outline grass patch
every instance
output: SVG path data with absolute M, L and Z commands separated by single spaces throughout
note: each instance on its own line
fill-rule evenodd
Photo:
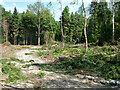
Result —
M 62 61 L 59 63 L 52 65 L 48 65 L 40 66 L 40 68 L 50 71 L 55 71 L 53 72 L 61 71 L 65 72 L 63 71 L 71 72 L 75 70 L 73 69 L 79 69 L 82 71 L 78 73 L 82 73 L 80 74 L 94 75 L 100 77 L 102 77 L 106 79 L 112 79 L 119 80 L 120 78 L 120 54 L 118 53 L 120 50 L 119 45 L 117 46 L 105 46 L 101 47 L 97 46 L 93 47 L 89 47 L 88 52 L 87 51 L 86 56 L 83 56 L 83 54 L 85 50 L 85 48 L 83 47 L 72 48 L 72 46 L 68 48 L 67 46 L 66 48 L 54 47 L 53 51 L 52 49 L 53 57 L 57 56 L 58 57 L 64 55 L 68 55 L 72 58 L 67 58 L 63 61 Z M 73 57 L 71 57 L 75 54 L 80 54 L 79 56 Z
M 17 59 L 18 58 L 12 58 L 12 57 L 6 61 L 14 61 L 22 63 L 25 63 L 25 61 Z
M 41 50 L 41 48 L 31 48 L 31 50 Z
M 31 64 L 27 64 L 22 66 L 24 68 L 28 68 L 32 65 Z
M 83 69 L 87 74 L 89 71 L 89 75 L 90 73 L 94 73 L 97 74 L 98 77 L 104 77 L 106 79 L 120 79 L 120 59 L 118 59 L 118 55 L 117 53 L 118 49 L 115 47 L 109 46 L 105 46 L 101 48 L 89 48 L 87 53 L 85 57 L 84 57 L 81 55 L 77 57 L 73 57 L 72 59 L 69 58 L 64 61 L 61 62 L 61 63 L 64 67 L 65 69 L 69 70 L 69 69 L 71 70 L 77 68 Z M 111 55 L 115 54 L 114 55 L 114 56 Z
M 30 55 L 34 53 L 32 53 L 25 53 L 25 55 Z
M 38 56 L 49 55 L 49 51 L 47 51 L 43 52 L 39 51 Z
M 2 64 L 2 71 L 3 73 L 8 75 L 8 80 L 7 78 L 6 83 L 15 82 L 18 80 L 23 80 L 28 78 L 21 73 L 21 69 L 14 66 L 16 65 L 9 62 L 9 63 L 7 62 L 12 60 L 7 59 L 9 60 L 4 59 L 2 60 L 0 60 L 0 61 Z
M 22 46 L 21 48 L 22 48 L 26 49 L 31 47 L 27 46 Z
M 40 71 L 39 73 L 35 74 L 33 72 L 32 76 L 38 77 L 36 76 L 42 77 L 46 75 L 46 74 Z

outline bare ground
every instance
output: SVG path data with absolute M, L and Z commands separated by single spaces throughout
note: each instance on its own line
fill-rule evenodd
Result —
M 82 79 L 73 75 L 68 75 L 60 73 L 53 72 L 47 71 L 43 71 L 39 70 L 39 67 L 31 65 L 32 64 L 36 64 L 34 63 L 41 64 L 45 64 L 50 62 L 54 62 L 52 60 L 48 60 L 44 58 L 39 57 L 36 55 L 38 51 L 36 50 L 31 49 L 34 48 L 40 48 L 42 47 L 35 46 L 33 47 L 27 48 L 19 50 L 15 50 L 13 55 L 14 57 L 24 61 L 28 61 L 33 60 L 35 61 L 31 63 L 31 62 L 22 64 L 14 61 L 15 62 L 11 62 L 11 63 L 15 63 L 17 68 L 18 67 L 21 68 L 23 74 L 28 75 L 26 76 L 30 76 L 29 79 L 30 80 L 24 81 L 19 81 L 18 79 L 18 83 L 20 83 L 15 85 L 13 83 L 7 84 L 14 87 L 20 87 L 18 88 L 24 87 L 22 88 L 27 87 L 31 88 L 35 86 L 40 86 L 41 83 L 45 88 L 86 88 L 101 87 L 102 85 L 98 83 L 96 83 L 90 80 L 86 79 Z M 44 77 L 40 78 L 31 76 L 33 73 L 36 74 L 40 72 L 44 72 L 46 75 Z M 27 65 L 25 64 L 29 64 L 32 66 L 24 68 L 21 66 Z M 33 53 L 30 55 L 25 55 L 25 53 Z M 4 82 L 3 84 L 5 84 Z

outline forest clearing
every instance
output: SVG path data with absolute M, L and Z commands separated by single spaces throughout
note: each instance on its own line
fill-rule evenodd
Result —
M 67 89 L 74 88 L 96 88 L 100 89 L 107 88 L 120 88 L 120 0 L 116 1 L 112 0 L 108 2 L 105 0 L 93 0 L 88 3 L 84 0 L 78 1 L 80 0 L 71 0 L 68 2 L 60 0 L 54 0 L 54 3 L 50 0 L 47 1 L 43 0 L 38 0 L 35 2 L 6 2 L 5 4 L 0 5 L 0 89 L 5 88 L 19 89 L 22 88 L 31 88 L 35 89 L 44 88 L 69 88 Z M 7 10 L 7 6 L 11 5 L 12 3 L 14 7 L 13 12 L 12 9 Z
M 103 46 L 105 47 L 94 46 L 90 47 L 85 57 L 81 56 L 84 54 L 80 52 L 82 52 L 85 50 L 84 45 L 79 44 L 77 45 L 66 45 L 64 49 L 62 47 L 61 49 L 62 43 L 57 44 L 59 43 L 55 42 L 57 43 L 49 46 L 44 45 L 42 46 L 16 46 L 12 45 L 8 46 L 1 45 L 1 46 L 3 50 L 2 54 L 1 58 L 4 58 L 0 61 L 2 64 L 3 77 L 0 81 L 2 85 L 5 85 L 5 87 L 24 88 L 36 88 L 40 87 L 51 88 L 89 88 L 108 87 L 106 86 L 114 87 L 119 84 L 120 75 L 119 74 L 119 65 L 120 55 L 118 51 L 119 50 L 120 50 L 119 44 L 118 46 Z M 4 51 L 4 50 L 6 50 L 8 51 Z M 3 76 L 5 75 L 6 77 Z

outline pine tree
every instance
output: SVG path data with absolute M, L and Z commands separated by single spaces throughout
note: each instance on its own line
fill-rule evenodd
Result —
M 13 23 L 13 29 L 14 41 L 14 45 L 17 45 L 17 41 L 18 31 L 19 26 L 18 28 L 18 13 L 16 8 L 15 6 L 12 18 L 12 23 L 13 21 L 12 25 Z
M 69 41 L 69 34 L 70 30 L 69 32 L 70 22 L 69 10 L 68 6 L 66 6 L 63 11 L 62 14 L 62 20 L 63 32 L 65 41 Z

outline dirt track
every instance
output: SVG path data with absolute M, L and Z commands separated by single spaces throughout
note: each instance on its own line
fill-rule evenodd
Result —
M 36 74 L 40 72 L 40 71 L 45 73 L 47 75 L 43 77 L 40 80 L 42 80 L 43 84 L 43 86 L 45 86 L 47 88 L 87 88 L 100 87 L 101 85 L 92 81 L 91 81 L 87 79 L 81 79 L 75 76 L 67 75 L 59 73 L 47 71 L 43 71 L 39 70 L 39 67 L 35 66 L 34 66 L 30 63 L 26 63 L 22 64 L 17 62 L 17 61 L 12 62 L 10 63 L 14 63 L 17 65 L 15 66 L 21 68 L 23 74 L 29 75 L 33 73 Z M 17 58 L 21 60 L 27 61 L 32 60 L 34 60 L 34 63 L 42 64 L 48 63 L 48 61 L 44 59 L 44 60 L 36 55 L 37 51 L 38 50 L 33 50 L 31 49 L 34 48 L 41 48 L 39 47 L 33 47 L 31 48 L 29 48 L 18 50 L 15 52 L 15 58 Z M 18 83 L 22 83 L 18 85 L 8 84 L 12 86 L 22 88 L 20 87 L 24 88 L 23 84 L 26 84 L 26 88 L 27 87 L 31 88 L 35 86 L 35 83 L 33 83 L 31 80 L 30 82 L 31 78 L 29 81 L 29 82 L 30 83 L 25 83 L 28 82 L 28 81 L 20 82 Z M 26 64 L 31 64 L 31 65 L 30 67 L 22 68 L 23 65 L 27 65 Z M 25 55 L 25 53 L 34 53 L 30 55 Z M 35 79 L 37 80 L 35 82 L 38 82 L 37 86 L 39 84 L 39 79 Z M 48 83 L 43 83 L 46 82 Z

